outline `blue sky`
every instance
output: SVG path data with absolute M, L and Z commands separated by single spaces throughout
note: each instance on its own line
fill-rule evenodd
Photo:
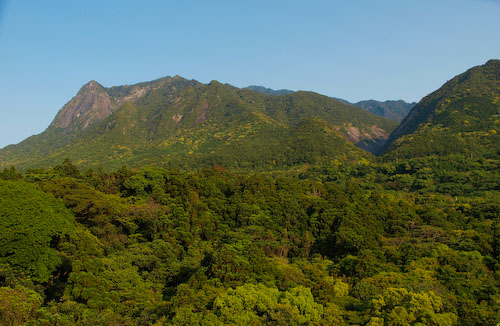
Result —
M 456 75 L 491 58 L 500 58 L 500 0 L 410 0 L 280 1 L 168 1 L 89 0 L 83 1 L 51 0 L 0 0 L 0 147 L 20 141 L 45 129 L 62 106 L 74 96 L 83 84 L 94 79 L 106 86 L 128 84 L 176 75 L 205 82 L 215 80 L 241 87 L 254 84 L 279 89 L 308 90 L 353 101 L 368 99 L 402 99 L 416 102 Z

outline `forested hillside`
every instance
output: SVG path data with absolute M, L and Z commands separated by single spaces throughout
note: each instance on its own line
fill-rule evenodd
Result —
M 419 102 L 391 135 L 386 145 L 387 156 L 394 157 L 423 157 L 431 155 L 442 155 L 455 154 L 496 156 L 500 145 L 500 60 L 490 60 L 484 65 L 475 67 L 445 83 L 441 88 L 427 96 Z

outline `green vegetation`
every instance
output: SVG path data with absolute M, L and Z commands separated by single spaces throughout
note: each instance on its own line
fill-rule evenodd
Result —
M 386 157 L 399 158 L 423 157 L 431 155 L 441 155 L 456 154 L 497 156 L 500 143 L 500 60 L 490 60 L 484 65 L 473 68 L 449 81 L 438 90 L 424 98 L 410 113 L 392 134 L 386 146 L 387 150 Z
M 17 145 L 12 145 L 0 150 L 0 168 L 14 166 L 20 169 L 54 166 L 68 157 L 79 167 L 91 168 L 117 169 L 123 165 L 135 168 L 146 166 L 175 167 L 189 170 L 212 167 L 216 165 L 240 171 L 263 171 L 301 168 L 305 164 L 322 164 L 336 160 L 342 162 L 368 159 L 372 156 L 354 145 L 370 149 L 379 148 L 396 125 L 392 122 L 356 107 L 345 105 L 333 99 L 310 92 L 297 92 L 280 96 L 265 95 L 248 89 L 240 89 L 213 81 L 207 85 L 175 77 L 137 85 L 106 89 L 94 82 L 87 84 L 59 113 L 52 124 L 44 133 L 32 137 Z
M 424 99 L 393 134 L 388 153 L 377 159 L 346 140 L 360 130 L 373 130 L 373 116 L 313 93 L 299 92 L 278 96 L 269 96 L 213 82 L 206 86 L 177 78 L 155 81 L 162 85 L 131 102 L 123 103 L 108 116 L 83 128 L 86 122 L 79 117 L 68 128 L 52 129 L 2 153 L 22 162 L 21 167 L 50 165 L 54 167 L 19 170 L 7 166 L 0 173 L 0 325 L 70 326 L 124 325 L 131 326 L 231 325 L 434 325 L 494 325 L 500 321 L 500 168 L 498 129 L 499 103 L 499 61 L 491 61 L 452 80 L 441 89 Z M 81 92 L 93 90 L 120 98 L 135 95 L 147 85 L 105 89 L 91 82 Z M 46 137 L 68 133 L 69 137 L 52 147 Z M 383 130 L 390 130 L 391 124 L 380 118 L 377 125 Z M 42 143 L 33 157 L 22 151 Z M 55 124 L 68 122 L 63 111 Z M 60 159 L 64 154 L 78 160 Z M 134 170 L 120 164 L 132 164 Z
M 36 281 L 47 281 L 50 276 L 62 262 L 61 258 L 57 251 L 57 246 L 61 239 L 71 234 L 74 227 L 74 218 L 61 202 L 40 190 L 35 185 L 18 181 L 0 181 L 0 263 L 7 263 L 14 268 L 21 271 Z
M 252 85 L 245 88 L 253 91 L 268 95 L 272 95 L 276 96 L 285 95 L 292 93 L 293 93 L 293 91 L 285 89 L 277 90 L 275 90 L 261 86 Z
M 392 101 L 386 101 L 382 102 L 374 100 L 367 100 L 358 102 L 352 104 L 358 106 L 370 112 L 391 120 L 399 123 L 406 117 L 409 112 L 417 103 L 408 103 L 402 100 Z
M 52 169 L 31 170 L 21 175 L 13 169 L 5 169 L 0 175 L 9 181 L 1 181 L 1 228 L 3 244 L 0 253 L 0 308 L 3 323 L 9 325 L 203 325 L 486 325 L 496 323 L 500 312 L 500 260 L 498 235 L 500 231 L 500 194 L 499 181 L 498 161 L 457 157 L 446 166 L 438 158 L 416 159 L 397 162 L 329 165 L 312 167 L 299 173 L 274 174 L 260 173 L 236 175 L 219 168 L 190 172 L 158 168 L 145 168 L 133 171 L 123 167 L 115 172 L 93 171 L 80 172 L 68 159 Z

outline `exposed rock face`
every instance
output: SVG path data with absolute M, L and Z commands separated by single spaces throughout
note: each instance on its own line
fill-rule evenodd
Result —
M 164 87 L 168 89 L 174 90 L 188 86 L 197 85 L 198 83 L 194 81 L 188 81 L 178 76 L 161 78 L 155 81 L 109 88 L 104 87 L 97 82 L 93 80 L 82 86 L 77 95 L 70 100 L 58 113 L 56 117 L 48 129 L 62 129 L 65 134 L 75 131 L 85 130 L 94 123 L 108 117 L 123 104 L 128 102 L 132 103 L 146 96 L 150 91 Z
M 375 125 L 373 125 L 363 129 L 359 128 L 350 123 L 336 129 L 341 132 L 345 138 L 359 147 L 370 152 L 375 153 L 383 146 L 389 137 L 389 133 L 383 129 Z
M 203 122 L 207 119 L 206 115 L 209 104 L 207 103 L 205 103 L 200 109 L 198 112 L 197 118 L 196 122 L 198 123 L 202 123 Z
M 81 88 L 77 95 L 60 110 L 50 127 L 55 128 L 60 128 L 70 130 L 85 129 L 95 121 L 104 119 L 112 113 L 116 105 L 113 105 L 111 97 L 106 93 L 106 89 L 101 85 L 95 81 L 90 81 Z
M 112 103 L 110 97 L 105 93 L 93 91 L 90 91 L 83 94 L 79 94 L 63 107 L 56 117 L 52 125 L 53 127 L 66 129 L 77 120 L 80 120 L 80 125 L 82 129 L 85 129 L 94 121 L 103 119 L 110 115 L 113 111 Z
M 180 123 L 180 122 L 183 117 L 183 115 L 181 114 L 175 114 L 177 115 L 173 115 L 172 118 L 177 124 Z

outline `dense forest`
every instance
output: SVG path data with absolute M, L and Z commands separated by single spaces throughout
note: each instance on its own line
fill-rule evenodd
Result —
M 305 169 L 301 172 L 235 174 L 217 166 L 197 172 L 158 168 L 81 171 L 68 160 L 50 169 L 29 170 L 22 174 L 11 168 L 0 172 L 0 325 L 11 325 L 494 325 L 500 317 L 500 160 L 456 155 L 452 157 L 432 157 L 399 161 L 356 164 L 332 164 Z

